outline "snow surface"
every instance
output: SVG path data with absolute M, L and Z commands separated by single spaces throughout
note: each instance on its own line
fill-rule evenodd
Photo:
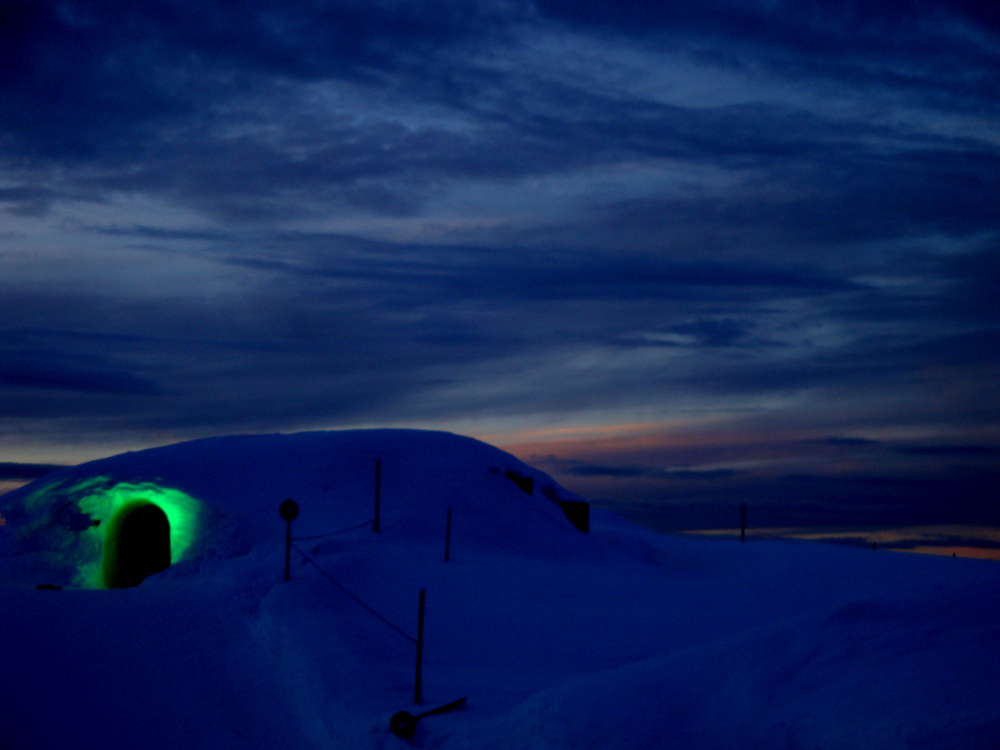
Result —
M 900 554 L 797 541 L 708 539 L 660 535 L 593 509 L 589 535 L 572 527 L 554 501 L 579 499 L 515 457 L 475 440 L 435 431 L 373 430 L 214 438 L 118 456 L 61 471 L 0 497 L 0 649 L 0 750 L 64 748 L 406 748 L 794 748 L 965 749 L 1000 748 L 1000 566 L 996 562 Z M 73 496 L 67 489 L 95 476 L 107 486 L 148 482 L 183 491 L 201 503 L 197 539 L 177 564 L 130 589 L 95 589 L 77 573 L 99 549 L 99 526 L 80 533 L 51 520 Z M 361 524 L 372 518 L 375 459 L 381 460 L 381 533 L 363 528 L 297 543 L 324 571 L 408 635 L 380 621 L 293 551 L 292 581 L 283 582 L 284 527 L 277 505 L 290 496 L 302 506 L 293 535 L 312 536 Z M 467 709 L 421 719 L 413 741 L 389 733 L 388 718 L 400 709 L 418 712 L 467 695 Z M 423 707 L 412 705 L 417 597 L 423 587 L 427 602 Z M 451 561 L 443 561 L 445 513 L 454 508 Z M 535 480 L 530 497 L 503 475 L 509 470 Z M 63 585 L 63 590 L 37 590 L 39 582 Z

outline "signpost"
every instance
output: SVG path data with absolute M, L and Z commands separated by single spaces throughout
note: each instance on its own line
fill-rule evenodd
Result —
M 285 556 L 284 579 L 286 582 L 290 580 L 290 556 L 292 539 L 291 534 L 291 529 L 292 521 L 299 515 L 299 506 L 295 501 L 290 498 L 281 503 L 279 510 L 279 514 L 286 522 L 286 535 Z

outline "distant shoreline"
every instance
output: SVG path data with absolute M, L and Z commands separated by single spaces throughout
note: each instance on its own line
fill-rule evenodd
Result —
M 870 547 L 880 550 L 980 559 L 1000 560 L 1000 528 L 991 526 L 953 525 L 904 526 L 889 528 L 848 529 L 838 528 L 823 529 L 786 527 L 746 529 L 747 538 L 769 538 L 819 541 Z M 726 537 L 739 536 L 740 528 L 720 529 L 690 529 L 670 532 L 685 535 Z

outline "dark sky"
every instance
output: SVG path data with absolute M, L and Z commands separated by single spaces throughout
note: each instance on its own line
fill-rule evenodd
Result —
M 1000 518 L 1000 305 L 1000 6 L 993 2 L 622 2 L 618 0 L 434 1 L 6 0 L 0 7 L 0 461 L 40 464 L 68 462 L 205 435 L 362 426 L 415 426 L 455 430 L 508 447 L 591 497 L 795 503 L 806 496 L 829 506 L 888 502 L 989 520 Z

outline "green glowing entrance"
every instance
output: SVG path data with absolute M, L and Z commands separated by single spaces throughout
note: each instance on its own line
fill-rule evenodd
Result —
M 79 543 L 73 546 L 73 556 L 66 561 L 77 566 L 77 575 L 72 583 L 85 588 L 123 588 L 137 585 L 148 576 L 188 558 L 195 550 L 201 527 L 202 502 L 180 490 L 151 482 L 113 482 L 109 476 L 95 475 L 66 486 L 59 483 L 41 488 L 26 499 L 26 507 L 37 506 L 40 523 L 51 525 L 50 511 L 74 502 L 82 513 L 90 516 L 93 525 L 79 531 Z
M 108 588 L 120 588 L 136 586 L 148 576 L 166 569 L 171 563 L 171 529 L 166 513 L 154 503 L 139 501 L 125 505 L 114 517 L 105 537 L 103 568 L 104 585 Z

